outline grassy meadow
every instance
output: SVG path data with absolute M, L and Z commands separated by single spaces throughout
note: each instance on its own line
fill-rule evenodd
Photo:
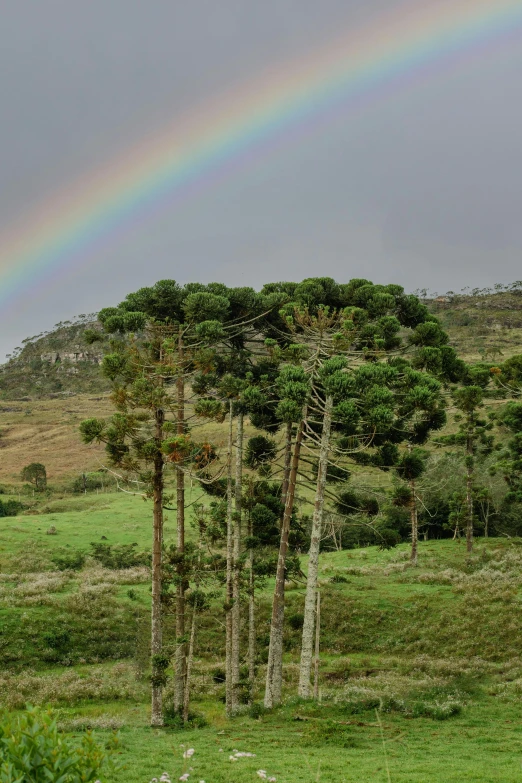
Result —
M 413 781 L 417 782 L 516 781 L 522 777 L 522 662 L 522 616 L 519 597 L 522 580 L 522 541 L 478 540 L 472 560 L 466 560 L 464 543 L 449 540 L 420 543 L 420 568 L 410 568 L 406 544 L 387 552 L 372 548 L 326 553 L 322 556 L 320 586 L 322 598 L 320 704 L 295 700 L 304 582 L 291 582 L 287 590 L 287 630 L 285 638 L 285 706 L 268 714 L 261 708 L 269 622 L 270 581 L 258 595 L 258 673 L 256 706 L 228 722 L 224 717 L 223 652 L 223 613 L 218 601 L 201 619 L 197 642 L 192 708 L 208 725 L 184 731 L 148 728 L 148 694 L 149 572 L 146 566 L 123 569 L 104 568 L 89 557 L 80 570 L 56 570 L 52 558 L 78 550 L 88 552 L 90 543 L 103 540 L 112 545 L 137 543 L 139 551 L 150 547 L 150 504 L 136 496 L 105 492 L 46 500 L 29 515 L 2 519 L 0 542 L 0 658 L 0 702 L 15 710 L 28 702 L 55 707 L 63 730 L 76 735 L 90 726 L 100 738 L 119 728 L 122 769 L 113 780 L 140 783 L 167 771 L 176 779 L 184 772 L 181 744 L 194 749 L 191 778 L 219 783 L 254 781 L 259 768 L 281 781 Z M 167 513 L 166 542 L 175 538 L 175 514 Z M 173 617 L 166 618 L 166 644 L 173 642 Z M 236 750 L 257 755 L 229 760 Z M 191 490 L 190 503 L 201 490 Z

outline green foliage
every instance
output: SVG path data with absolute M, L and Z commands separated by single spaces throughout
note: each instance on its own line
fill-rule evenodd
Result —
M 20 502 L 13 499 L 8 500 L 0 500 L 0 517 L 13 517 L 19 515 L 22 510 L 24 509 L 24 505 Z
M 85 563 L 86 557 L 85 553 L 79 550 L 73 551 L 62 550 L 54 555 L 51 559 L 56 568 L 61 571 L 77 571 L 82 569 Z
M 410 452 L 407 452 L 403 455 L 397 468 L 397 472 L 400 478 L 406 481 L 411 481 L 420 478 L 426 469 L 426 464 L 427 454 L 419 449 L 414 449 Z
M 277 453 L 277 447 L 274 441 L 263 436 L 259 435 L 253 437 L 248 440 L 245 452 L 245 464 L 252 469 L 257 469 L 261 466 L 273 460 Z
M 118 746 L 118 739 L 115 734 L 105 750 L 97 743 L 89 732 L 79 742 L 74 743 L 58 732 L 56 720 L 51 712 L 29 707 L 24 713 L 18 714 L 3 713 L 0 718 L 0 783 L 88 783 L 105 777 L 105 773 L 113 774 L 117 769 L 114 759 L 114 752 Z
M 40 463 L 33 462 L 23 468 L 21 475 L 21 479 L 34 485 L 37 491 L 44 491 L 47 486 L 47 475 L 45 466 Z
M 113 545 L 102 542 L 92 542 L 90 546 L 91 548 L 91 556 L 106 568 L 113 569 L 127 569 L 142 565 L 150 565 L 150 554 L 146 552 L 141 552 L 137 551 L 137 543 L 127 544 Z

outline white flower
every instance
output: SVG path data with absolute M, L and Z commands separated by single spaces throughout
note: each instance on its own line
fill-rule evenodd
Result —
M 219 751 L 218 752 L 222 753 L 223 752 L 223 748 L 219 748 Z
M 272 776 L 268 778 L 268 782 L 271 783 L 276 783 L 276 778 L 273 776 Z
M 260 769 L 259 771 L 258 769 L 256 774 L 260 777 L 260 778 L 265 779 L 267 778 L 267 774 L 265 770 Z
M 233 761 L 237 761 L 237 758 L 235 756 L 231 755 L 229 756 L 229 760 Z
M 179 777 L 179 781 L 182 781 L 182 783 L 186 783 L 189 777 L 189 772 L 185 773 Z
M 195 751 L 195 749 L 193 748 L 188 748 L 183 754 L 183 758 L 190 758 L 194 755 Z

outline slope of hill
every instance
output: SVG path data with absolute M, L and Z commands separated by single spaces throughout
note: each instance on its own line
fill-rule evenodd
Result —
M 21 347 L 17 348 L 6 364 L 0 366 L 0 400 L 38 399 L 65 396 L 83 392 L 94 393 L 108 390 L 108 384 L 99 371 L 102 353 L 97 345 L 92 346 L 87 343 L 84 336 L 87 329 L 98 328 L 95 314 L 78 316 L 75 321 L 59 323 L 50 331 L 25 339 Z
M 516 289 L 512 291 L 502 291 L 490 294 L 443 296 L 424 300 L 431 312 L 439 318 L 443 327 L 450 336 L 450 341 L 461 357 L 470 362 L 489 361 L 500 362 L 515 354 L 522 352 L 522 291 Z

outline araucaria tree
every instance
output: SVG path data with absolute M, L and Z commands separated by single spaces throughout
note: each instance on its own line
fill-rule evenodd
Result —
M 166 671 L 169 661 L 163 654 L 162 631 L 162 563 L 164 488 L 164 469 L 168 459 L 163 448 L 166 433 L 166 413 L 175 409 L 176 399 L 171 382 L 176 377 L 164 345 L 172 333 L 166 327 L 149 324 L 144 339 L 139 341 L 135 338 L 113 342 L 113 352 L 104 357 L 103 370 L 113 383 L 112 398 L 117 411 L 110 420 L 89 419 L 81 423 L 81 431 L 84 442 L 104 442 L 110 464 L 128 475 L 136 476 L 143 484 L 145 495 L 153 499 L 152 587 L 151 641 L 152 685 L 151 726 L 163 726 L 162 689 L 166 682 Z M 146 326 L 143 315 L 130 313 L 125 318 L 123 327 L 141 330 Z M 106 325 L 111 328 L 110 318 Z

